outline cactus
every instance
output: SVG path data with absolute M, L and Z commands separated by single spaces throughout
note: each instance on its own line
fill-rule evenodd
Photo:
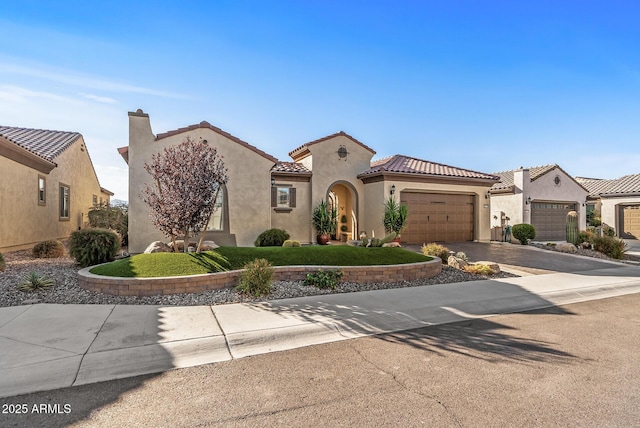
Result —
M 369 246 L 369 242 L 368 238 L 364 237 L 362 240 L 362 242 L 361 246 L 363 247 L 367 247 Z
M 389 234 L 381 240 L 380 246 L 381 246 L 392 241 L 393 240 L 397 237 L 397 233 L 396 232 L 392 232 Z
M 566 217 L 566 241 L 577 246 L 579 234 L 578 215 L 576 211 L 570 211 Z

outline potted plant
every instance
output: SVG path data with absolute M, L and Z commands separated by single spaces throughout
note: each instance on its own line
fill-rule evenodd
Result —
M 399 242 L 401 232 L 405 229 L 407 220 L 408 212 L 407 205 L 397 203 L 393 196 L 389 196 L 389 197 L 385 204 L 383 223 L 386 233 L 396 232 L 396 237 L 394 240 Z
M 326 201 L 322 200 L 314 209 L 312 213 L 312 224 L 317 233 L 317 242 L 321 245 L 326 245 L 330 239 L 330 235 L 336 232 L 337 226 L 337 209 L 329 207 Z

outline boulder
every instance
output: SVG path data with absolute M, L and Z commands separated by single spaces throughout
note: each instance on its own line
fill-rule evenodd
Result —
M 461 270 L 464 270 L 465 267 L 468 266 L 468 263 L 462 259 L 454 256 L 449 256 L 447 262 L 448 265 L 453 268 Z
M 493 273 L 493 274 L 497 274 L 501 271 L 499 266 L 497 263 L 489 261 L 479 261 L 474 263 L 474 264 L 479 265 L 485 265 L 490 267 Z
M 556 250 L 565 253 L 575 253 L 578 251 L 577 250 L 576 246 L 570 243 L 561 243 L 556 246 Z
M 398 242 L 390 242 L 383 244 L 382 247 L 401 247 L 400 243 Z
M 145 249 L 144 254 L 148 254 L 162 252 L 172 252 L 172 248 L 166 244 L 160 241 L 154 241 Z
M 184 240 L 176 240 L 176 243 L 178 248 L 178 252 L 184 252 Z M 197 242 L 190 241 L 188 244 L 187 248 L 192 247 L 197 248 Z M 172 242 L 168 242 L 167 244 L 172 250 L 170 251 L 173 251 L 173 244 Z
M 214 241 L 203 241 L 201 248 L 201 251 L 208 251 L 213 250 L 219 247 Z
M 362 242 L 362 240 L 347 240 L 347 245 L 350 246 L 358 247 L 361 246 Z

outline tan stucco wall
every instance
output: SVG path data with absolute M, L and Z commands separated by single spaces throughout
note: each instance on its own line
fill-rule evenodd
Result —
M 93 205 L 93 195 L 107 199 L 109 195 L 102 192 L 83 139 L 81 137 L 54 160 L 59 165 L 47 174 L 0 156 L 0 219 L 0 251 L 6 251 L 30 248 L 36 243 L 48 239 L 67 239 L 73 231 L 77 230 L 88 221 L 88 211 Z M 60 220 L 59 215 L 59 187 L 60 183 L 70 186 L 70 211 L 68 220 Z M 43 176 L 46 180 L 46 205 L 38 205 L 38 176 Z
M 405 190 L 435 193 L 451 193 L 473 195 L 475 199 L 474 241 L 487 242 L 491 239 L 490 222 L 490 203 L 484 196 L 491 186 L 490 184 L 484 185 L 469 185 L 462 182 L 460 184 L 440 183 L 431 182 L 427 183 L 409 182 L 404 182 L 398 179 L 389 178 L 384 181 L 365 184 L 366 205 L 365 224 L 368 236 L 371 237 L 373 230 L 376 237 L 382 237 L 386 235 L 382 221 L 384 214 L 384 205 L 390 194 L 391 188 L 394 184 L 396 201 L 400 201 L 400 193 Z M 411 216 L 410 208 L 407 216 Z
M 141 253 L 150 242 L 168 239 L 154 228 L 149 218 L 149 207 L 141 198 L 145 184 L 150 180 L 150 176 L 144 169 L 145 162 L 150 162 L 152 154 L 159 153 L 166 147 L 180 144 L 187 135 L 197 141 L 206 139 L 210 145 L 217 149 L 227 167 L 229 180 L 226 186 L 227 192 L 229 216 L 229 233 L 235 234 L 237 246 L 252 246 L 258 235 L 269 227 L 271 174 L 270 170 L 275 163 L 242 145 L 208 128 L 199 128 L 155 141 L 150 125 L 148 116 L 130 114 L 129 171 L 130 192 L 129 199 L 130 220 L 129 225 L 129 249 L 131 253 Z
M 296 181 L 284 179 L 276 179 L 275 185 L 289 185 L 296 189 L 296 207 L 292 208 L 288 211 L 271 208 L 271 223 L 273 228 L 278 228 L 286 230 L 290 235 L 291 239 L 300 241 L 302 243 L 309 243 L 313 242 L 311 231 L 311 185 L 309 181 Z

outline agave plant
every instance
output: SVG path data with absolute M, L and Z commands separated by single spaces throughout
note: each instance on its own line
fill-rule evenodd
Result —
M 396 202 L 396 199 L 392 196 L 390 196 L 385 203 L 383 223 L 386 233 L 395 232 L 399 236 L 406 226 L 408 212 L 407 205 Z
M 47 288 L 52 286 L 55 284 L 53 280 L 44 276 L 42 276 L 36 272 L 32 271 L 24 277 L 22 281 L 18 285 L 18 289 L 25 292 L 29 291 L 33 291 L 39 289 Z

